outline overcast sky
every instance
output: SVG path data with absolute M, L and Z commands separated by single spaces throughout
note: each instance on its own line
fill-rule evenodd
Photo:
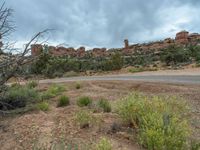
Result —
M 81 45 L 92 47 L 122 47 L 124 38 L 128 38 L 130 43 L 146 42 L 155 40 L 159 40 L 168 37 L 174 37 L 176 32 L 184 29 L 193 32 L 200 32 L 200 0 L 6 0 L 6 6 L 14 9 L 13 18 L 16 27 L 16 32 L 12 34 L 12 39 L 16 41 L 18 46 L 30 38 L 33 34 L 46 28 L 55 29 L 51 34 L 49 41 L 53 44 L 57 44 L 64 43 L 74 47 Z

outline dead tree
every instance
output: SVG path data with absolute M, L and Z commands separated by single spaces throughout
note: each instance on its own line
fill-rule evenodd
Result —
M 12 13 L 12 9 L 6 8 L 5 7 L 5 3 L 3 3 L 0 8 L 0 97 L 1 97 L 5 90 L 4 88 L 7 81 L 14 76 L 17 71 L 24 65 L 33 61 L 37 57 L 33 57 L 30 55 L 31 45 L 40 42 L 42 45 L 48 39 L 44 40 L 44 36 L 50 31 L 47 29 L 40 32 L 39 32 L 33 36 L 30 40 L 30 41 L 25 44 L 23 49 L 18 51 L 8 42 L 4 43 L 3 45 L 2 40 L 2 39 L 6 39 L 10 34 L 10 33 L 14 31 L 14 27 L 12 25 L 12 21 L 10 21 L 10 17 Z M 0 104 L 2 104 L 3 103 L 0 98 Z M 42 39 L 42 43 L 41 41 Z

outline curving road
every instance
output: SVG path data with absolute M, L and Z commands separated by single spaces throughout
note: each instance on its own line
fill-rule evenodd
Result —
M 200 75 L 138 75 L 127 74 L 123 75 L 114 75 L 96 76 L 88 76 L 74 77 L 62 78 L 50 79 L 40 80 L 39 83 L 60 83 L 72 81 L 135 81 L 154 82 L 162 82 L 167 83 L 186 84 L 199 84 L 200 86 Z

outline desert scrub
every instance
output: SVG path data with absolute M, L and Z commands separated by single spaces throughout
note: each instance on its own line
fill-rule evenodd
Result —
M 54 84 L 50 86 L 47 90 L 47 91 L 41 93 L 40 95 L 40 99 L 43 100 L 47 100 L 54 97 L 58 96 L 60 94 L 65 91 L 65 87 L 61 85 L 58 85 Z
M 110 142 L 107 138 L 101 138 L 99 142 L 99 143 L 96 144 L 96 150 L 112 150 L 112 146 Z
M 98 106 L 105 112 L 111 112 L 111 105 L 107 99 L 100 99 L 98 103 Z
M 159 69 L 155 68 L 143 68 L 139 67 L 141 68 L 133 68 L 129 69 L 129 72 L 134 73 L 148 71 L 157 71 Z
M 64 96 L 61 96 L 59 97 L 57 106 L 60 107 L 66 106 L 69 105 L 69 97 L 62 95 Z
M 77 82 L 75 86 L 76 89 L 80 89 L 81 88 L 81 84 Z
M 170 150 L 183 149 L 188 146 L 188 138 L 190 134 L 190 129 L 187 117 L 188 108 L 186 103 L 182 102 L 176 97 L 148 97 L 143 95 L 139 93 L 134 93 L 122 99 L 117 105 L 117 112 L 124 122 L 130 125 L 138 130 L 138 137 L 139 143 L 149 150 L 161 150 L 165 149 Z
M 146 71 L 145 70 L 144 68 L 132 68 L 128 70 L 130 71 L 128 72 L 134 73 Z
M 94 117 L 93 117 L 92 113 L 86 110 L 80 110 L 82 111 L 77 112 L 75 116 L 75 121 L 79 124 L 80 128 L 85 128 L 89 127 L 92 122 Z
M 1 106 L 1 103 L 0 105 L 0 109 L 8 110 L 12 110 L 13 109 L 25 107 L 27 104 L 31 104 L 37 102 L 39 96 L 38 95 L 38 91 L 37 93 L 36 89 L 30 88 L 27 86 L 23 86 L 19 84 L 13 84 L 12 86 L 8 87 L 3 96 L 0 97 L 1 102 L 5 103 L 7 105 Z
M 47 92 L 51 93 L 51 94 L 56 96 L 61 93 L 65 91 L 65 87 L 61 85 L 58 85 L 55 84 L 51 85 L 47 91 Z
M 80 108 L 81 107 L 88 106 L 92 104 L 92 99 L 90 97 L 84 96 L 79 98 L 78 97 L 77 104 Z
M 42 102 L 37 104 L 37 108 L 42 111 L 48 111 L 49 109 L 49 104 L 46 102 Z

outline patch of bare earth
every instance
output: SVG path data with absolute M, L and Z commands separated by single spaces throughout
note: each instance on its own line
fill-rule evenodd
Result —
M 101 118 L 100 123 L 92 125 L 90 128 L 80 129 L 76 122 L 74 117 L 76 112 L 80 110 L 76 103 L 77 98 L 81 96 L 90 96 L 96 101 L 101 98 L 109 99 L 111 103 L 127 95 L 128 93 L 136 91 L 142 92 L 147 95 L 177 95 L 186 99 L 188 103 L 192 108 L 192 125 L 194 129 L 193 135 L 195 139 L 200 139 L 200 90 L 200 86 L 196 85 L 180 85 L 170 84 L 148 83 L 129 81 L 92 81 L 88 82 L 82 82 L 79 90 L 75 89 L 75 83 L 73 82 L 63 83 L 68 88 L 63 94 L 67 95 L 70 99 L 70 105 L 62 108 L 56 108 L 57 98 L 50 100 L 51 107 L 49 111 L 45 113 L 40 111 L 36 111 L 24 114 L 7 117 L 0 117 L 0 149 L 5 150 L 25 150 L 40 148 L 50 149 L 55 144 L 57 149 L 63 144 L 81 149 L 88 149 L 94 146 L 101 137 L 107 137 L 111 142 L 114 150 L 137 150 L 141 149 L 137 143 L 134 131 L 127 131 L 122 127 L 119 131 L 115 132 L 110 127 L 115 123 L 121 123 L 119 117 L 114 113 L 94 113 L 94 116 Z M 39 86 L 40 90 L 47 88 L 49 84 L 43 84 Z

